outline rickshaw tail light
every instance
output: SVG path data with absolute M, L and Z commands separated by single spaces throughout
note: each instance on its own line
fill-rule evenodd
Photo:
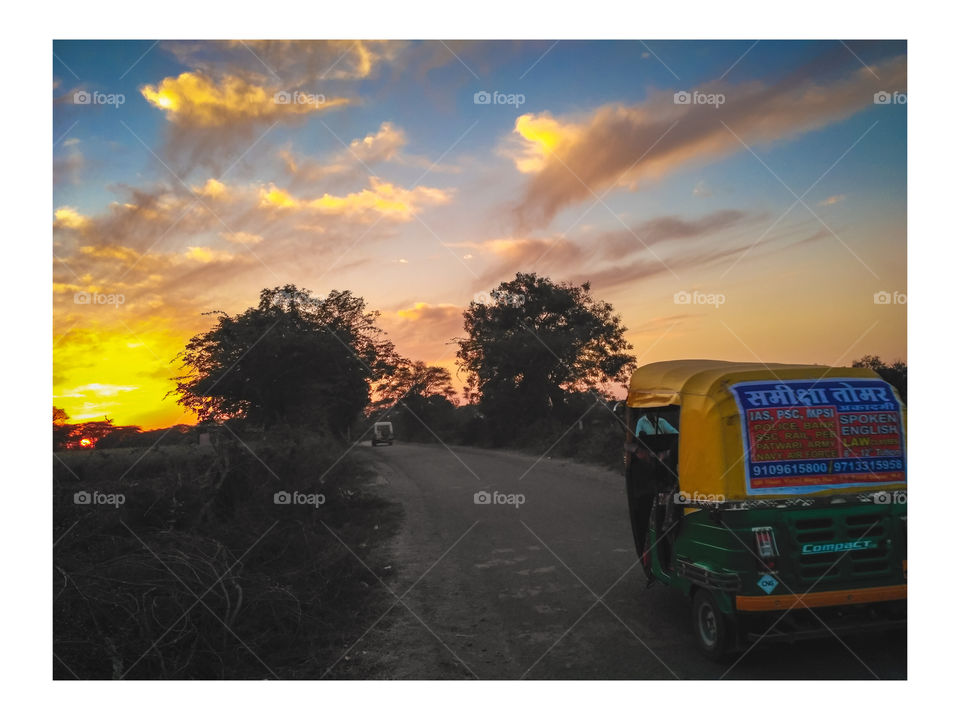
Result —
M 779 556 L 778 550 L 773 528 L 768 526 L 752 528 L 755 535 L 755 541 L 759 557 L 769 566 L 771 566 L 769 561 Z

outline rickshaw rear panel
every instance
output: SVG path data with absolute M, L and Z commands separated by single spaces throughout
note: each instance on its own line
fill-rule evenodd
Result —
M 695 619 L 719 613 L 726 632 L 714 633 L 714 639 L 800 639 L 831 631 L 850 632 L 902 625 L 906 620 L 906 471 L 905 412 L 895 391 L 868 369 L 728 363 L 713 361 L 682 361 L 642 367 L 634 374 L 627 403 L 626 483 L 637 550 L 648 575 L 693 598 Z M 722 651 L 702 638 L 710 633 L 700 627 L 701 648 L 714 658 Z M 835 628 L 816 619 L 830 617 Z M 677 419 L 662 424 L 663 415 Z

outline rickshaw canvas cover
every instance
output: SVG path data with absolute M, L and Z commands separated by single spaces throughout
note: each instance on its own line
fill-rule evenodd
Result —
M 750 381 L 732 384 L 730 388 L 740 411 L 745 457 L 745 481 L 747 493 L 752 495 L 809 493 L 825 490 L 906 483 L 906 466 L 902 405 L 888 384 L 878 379 L 850 378 L 824 378 L 819 380 Z

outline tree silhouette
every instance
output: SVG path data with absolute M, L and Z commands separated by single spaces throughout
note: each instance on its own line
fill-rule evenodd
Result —
M 201 421 L 239 418 L 263 426 L 287 423 L 331 430 L 342 435 L 368 402 L 370 384 L 388 374 L 397 363 L 393 346 L 375 324 L 379 313 L 366 310 L 365 300 L 346 291 L 332 291 L 322 300 L 291 284 L 261 291 L 259 304 L 233 317 L 221 312 L 215 328 L 193 337 L 177 357 L 189 372 L 175 379 L 178 403 L 194 411 Z
M 863 367 L 871 369 L 878 373 L 884 380 L 896 388 L 903 402 L 907 403 L 907 365 L 903 361 L 897 360 L 889 364 L 885 363 L 876 355 L 865 355 L 852 363 L 852 367 Z
M 472 302 L 464 314 L 466 337 L 459 339 L 458 361 L 467 374 L 467 388 L 472 398 L 479 400 L 480 411 L 493 422 L 496 440 L 509 439 L 519 429 L 546 418 L 565 420 L 565 396 L 571 392 L 594 390 L 611 381 L 625 381 L 633 362 L 632 356 L 625 351 L 632 349 L 624 338 L 625 328 L 610 304 L 591 297 L 589 283 L 578 285 L 558 283 L 532 273 L 517 273 L 515 279 L 501 284 L 491 292 L 488 302 Z
M 432 396 L 441 396 L 451 401 L 457 393 L 452 386 L 452 379 L 449 371 L 440 366 L 428 366 L 423 362 L 402 358 L 397 361 L 394 371 L 389 376 L 384 378 L 376 388 L 380 399 L 373 406 L 374 412 L 403 400 L 409 402 L 416 398 L 424 398 Z
M 376 388 L 378 399 L 371 407 L 370 417 L 380 419 L 399 420 L 394 429 L 398 439 L 431 441 L 438 437 L 448 436 L 454 422 L 455 406 L 452 401 L 456 396 L 450 372 L 443 367 L 426 365 L 423 361 L 412 361 L 404 358 L 399 360 L 392 374 L 382 380 Z
M 53 445 L 55 450 L 64 448 L 68 442 L 71 430 L 71 426 L 67 424 L 69 416 L 64 409 L 53 406 Z

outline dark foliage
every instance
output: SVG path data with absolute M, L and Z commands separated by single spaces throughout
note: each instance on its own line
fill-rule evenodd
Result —
M 367 310 L 364 300 L 346 291 L 333 291 L 321 301 L 293 285 L 262 290 L 259 305 L 235 316 L 221 314 L 214 329 L 193 337 L 178 357 L 189 372 L 177 378 L 178 403 L 196 412 L 201 420 L 245 419 L 248 423 L 267 427 L 287 423 L 342 435 L 368 404 L 370 384 L 392 372 L 396 359 L 392 345 L 375 324 L 379 313 Z
M 897 360 L 888 364 L 875 355 L 866 355 L 852 363 L 853 367 L 865 367 L 873 370 L 896 389 L 904 403 L 907 404 L 907 365 L 903 361 Z
M 535 274 L 518 273 L 514 280 L 502 283 L 492 292 L 488 303 L 472 302 L 464 315 L 466 337 L 459 339 L 458 360 L 467 374 L 468 390 L 489 424 L 490 439 L 497 444 L 514 441 L 531 428 L 545 423 L 565 425 L 575 418 L 576 408 L 568 401 L 572 393 L 600 389 L 605 383 L 626 381 L 634 359 L 628 352 L 631 348 L 624 336 L 626 330 L 610 304 L 592 298 L 589 282 L 579 286 L 555 282 Z

